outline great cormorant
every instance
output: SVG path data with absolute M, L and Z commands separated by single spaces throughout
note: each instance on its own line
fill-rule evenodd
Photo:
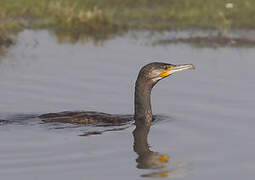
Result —
M 91 111 L 85 111 L 73 112 L 67 111 L 56 113 L 49 113 L 38 116 L 45 121 L 52 122 L 60 122 L 73 123 L 88 124 L 103 123 L 111 125 L 111 124 L 116 125 L 125 123 L 130 121 L 135 120 L 136 125 L 140 124 L 142 125 L 146 125 L 150 126 L 152 119 L 153 119 L 151 107 L 151 102 L 150 98 L 152 89 L 157 82 L 167 77 L 176 72 L 188 69 L 192 69 L 196 68 L 192 64 L 176 65 L 158 62 L 153 62 L 142 67 L 138 75 L 135 85 L 135 102 L 134 100 L 135 112 L 134 117 L 123 116 L 119 115 L 115 115 L 97 112 Z

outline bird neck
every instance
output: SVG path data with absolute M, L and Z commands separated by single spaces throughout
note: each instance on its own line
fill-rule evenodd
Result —
M 137 77 L 135 88 L 135 120 L 136 124 L 143 124 L 150 125 L 152 120 L 151 99 L 151 91 L 154 85 L 154 83 L 150 81 L 143 77 L 139 76 Z

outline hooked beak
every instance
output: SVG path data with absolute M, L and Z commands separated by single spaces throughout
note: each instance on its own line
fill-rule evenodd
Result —
M 184 64 L 182 65 L 176 65 L 172 67 L 172 68 L 168 70 L 169 74 L 172 74 L 176 72 L 185 70 L 190 69 L 195 69 L 195 66 L 192 64 Z
M 161 73 L 160 75 L 162 79 L 163 78 L 166 77 L 176 72 L 189 69 L 195 69 L 195 66 L 192 64 L 186 64 L 182 65 L 172 65 L 166 70 L 164 69 Z

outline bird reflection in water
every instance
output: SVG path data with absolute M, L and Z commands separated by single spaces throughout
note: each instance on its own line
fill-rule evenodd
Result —
M 158 170 L 157 172 L 153 172 L 140 175 L 143 177 L 150 177 L 169 178 L 179 178 L 184 177 L 187 173 L 187 164 L 183 163 L 175 165 L 169 165 L 171 158 L 167 155 L 161 154 L 157 152 L 151 151 L 147 141 L 148 134 L 150 130 L 150 126 L 146 126 L 137 124 L 135 130 L 133 131 L 134 143 L 133 147 L 135 152 L 137 153 L 138 157 L 136 160 L 138 169 L 151 169 Z
M 190 69 L 195 69 L 195 66 L 191 64 L 187 64 L 177 65 L 167 63 L 159 62 L 152 62 L 142 67 L 139 72 L 135 85 L 134 113 L 134 116 L 127 116 L 115 115 L 98 112 L 91 111 L 79 112 L 71 112 L 49 113 L 38 116 L 45 121 L 50 122 L 59 122 L 83 124 L 87 125 L 92 124 L 98 124 L 102 123 L 104 125 L 117 125 L 117 126 L 125 124 L 131 121 L 135 120 L 136 128 L 133 133 L 134 137 L 134 150 L 139 156 L 136 161 L 138 162 L 137 168 L 144 169 L 164 169 L 169 168 L 168 163 L 170 159 L 168 156 L 157 153 L 150 150 L 147 142 L 147 138 L 152 120 L 153 120 L 151 105 L 151 92 L 153 88 L 160 80 L 164 79 L 177 72 Z M 168 177 L 173 176 L 176 171 L 174 167 L 169 170 L 166 170 L 161 172 L 143 175 L 145 177 Z M 91 132 L 83 134 L 83 136 L 98 134 L 108 131 L 119 130 L 123 130 L 122 126 L 121 128 L 104 130 L 100 132 Z

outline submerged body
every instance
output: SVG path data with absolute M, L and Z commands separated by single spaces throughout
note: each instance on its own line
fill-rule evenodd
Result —
M 157 82 L 162 79 L 178 71 L 189 69 L 194 69 L 194 66 L 192 64 L 178 65 L 167 64 L 167 63 L 154 62 L 146 65 L 142 67 L 139 73 L 136 81 L 135 90 L 135 100 L 134 104 L 135 108 L 135 112 L 134 116 L 129 116 L 115 115 L 98 112 L 90 111 L 86 111 L 82 112 L 78 111 L 74 112 L 67 111 L 56 113 L 49 113 L 38 116 L 45 121 L 52 122 L 76 123 L 85 124 L 90 124 L 101 123 L 115 125 L 119 125 L 124 124 L 130 121 L 135 120 L 136 124 L 144 124 L 149 126 L 153 118 L 152 114 L 151 105 L 151 97 L 150 99 L 152 89 Z
M 53 122 L 77 123 L 82 124 L 93 124 L 95 123 L 117 125 L 121 125 L 133 120 L 133 116 L 124 116 L 99 112 L 93 111 L 62 111 L 64 112 L 54 113 L 49 113 L 38 116 L 46 121 Z

